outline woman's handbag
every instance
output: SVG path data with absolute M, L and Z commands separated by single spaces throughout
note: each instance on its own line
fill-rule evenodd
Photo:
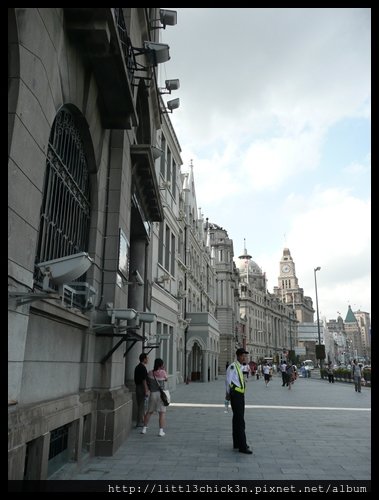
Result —
M 170 403 L 170 394 L 168 390 L 163 390 L 165 389 L 160 388 L 160 393 L 161 399 L 164 405 L 164 406 L 168 406 Z
M 156 379 L 154 373 L 153 374 L 154 378 L 158 385 L 160 391 L 160 395 L 162 402 L 164 406 L 168 406 L 170 403 L 170 394 L 168 390 L 162 389 L 159 383 Z

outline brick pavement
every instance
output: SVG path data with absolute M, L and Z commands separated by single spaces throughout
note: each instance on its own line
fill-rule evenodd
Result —
M 84 461 L 80 470 L 73 464 L 67 464 L 49 479 L 93 480 L 279 480 L 371 480 L 371 388 L 363 387 L 361 393 L 355 393 L 353 384 L 336 383 L 332 384 L 316 378 L 298 379 L 290 391 L 285 387 L 281 387 L 281 376 L 275 375 L 267 388 L 262 380 L 248 379 L 245 416 L 247 438 L 254 451 L 254 455 L 243 455 L 232 449 L 232 412 L 224 413 L 224 376 L 211 383 L 197 382 L 179 385 L 172 394 L 172 403 L 167 410 L 166 437 L 158 437 L 158 416 L 151 417 L 147 434 L 142 436 L 139 429 L 133 428 L 128 438 L 112 457 L 93 457 Z

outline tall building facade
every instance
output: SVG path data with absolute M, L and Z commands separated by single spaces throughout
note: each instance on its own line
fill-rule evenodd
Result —
M 358 311 L 354 311 L 354 316 L 356 317 L 360 331 L 361 337 L 361 346 L 362 350 L 360 355 L 368 362 L 371 360 L 371 329 L 370 314 L 360 310 L 356 310 Z
M 8 473 L 10 479 L 47 479 L 63 461 L 80 461 L 85 454 L 112 455 L 127 437 L 133 419 L 133 394 L 132 373 L 142 349 L 156 333 L 158 312 L 152 312 L 152 268 L 154 225 L 163 223 L 165 214 L 159 185 L 158 136 L 165 111 L 156 82 L 158 63 L 168 59 L 168 47 L 159 43 L 159 32 L 154 25 L 159 16 L 159 8 L 8 8 L 8 94 L 9 100 L 8 157 L 9 186 L 8 209 L 8 346 L 8 426 L 9 432 Z M 176 311 L 172 313 L 160 329 L 173 327 Z M 177 167 L 181 161 L 176 146 L 171 148 Z M 164 269 L 175 279 L 175 269 L 165 262 Z M 175 345 L 169 343 L 161 348 L 169 352 Z M 154 278 L 161 276 L 154 268 Z M 169 369 L 175 374 L 174 362 Z
M 239 256 L 236 264 L 239 272 L 239 305 L 241 321 L 245 329 L 246 349 L 249 353 L 249 360 L 259 362 L 265 359 L 270 359 L 277 364 L 282 359 L 286 359 L 289 352 L 295 349 L 298 341 L 298 323 L 292 302 L 287 304 L 277 295 L 269 293 L 266 288 L 266 278 L 260 267 L 253 261 L 245 246 L 243 254 Z
M 349 304 L 347 313 L 344 322 L 344 329 L 346 333 L 347 339 L 347 349 L 350 360 L 363 356 L 363 347 L 361 331 L 359 323 L 357 319 L 352 310 L 351 306 Z
M 211 249 L 211 262 L 216 274 L 216 315 L 219 327 L 220 335 L 219 370 L 220 373 L 225 373 L 226 365 L 234 360 L 236 349 L 241 346 L 245 347 L 245 339 L 242 334 L 241 327 L 239 320 L 238 295 L 238 273 L 233 259 L 234 255 L 233 240 L 230 239 L 226 230 L 214 223 L 208 223 L 209 242 Z
M 178 216 L 179 224 L 178 253 L 177 264 L 181 271 L 178 291 L 180 302 L 178 317 L 180 328 L 180 344 L 182 348 L 177 351 L 180 360 L 180 370 L 177 375 L 179 380 L 207 382 L 216 379 L 218 371 L 218 358 L 220 347 L 220 336 L 216 310 L 216 272 L 212 263 L 207 222 L 197 205 L 193 167 L 192 162 L 187 171 L 182 171 L 182 198 L 179 208 Z

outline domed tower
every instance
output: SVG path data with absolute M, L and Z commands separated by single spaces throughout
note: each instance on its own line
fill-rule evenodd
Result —
M 244 253 L 238 257 L 239 260 L 236 264 L 239 271 L 240 279 L 248 284 L 252 287 L 259 290 L 264 291 L 266 290 L 265 283 L 265 275 L 262 270 L 255 261 L 251 260 L 252 256 L 247 253 L 246 245 L 246 241 L 244 238 Z

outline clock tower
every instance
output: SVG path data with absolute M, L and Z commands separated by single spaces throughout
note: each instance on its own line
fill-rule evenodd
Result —
M 282 257 L 280 261 L 279 268 L 278 287 L 274 287 L 274 294 L 280 298 L 285 303 L 292 306 L 296 313 L 296 317 L 299 322 L 313 322 L 313 318 L 314 310 L 312 306 L 312 299 L 309 297 L 305 297 L 303 289 L 299 287 L 298 280 L 296 275 L 295 264 L 288 248 L 284 248 Z
M 284 291 L 288 289 L 292 289 L 298 287 L 298 281 L 296 275 L 295 268 L 295 264 L 291 256 L 290 251 L 287 247 L 283 251 L 283 255 L 280 264 L 279 289 L 280 287 Z

